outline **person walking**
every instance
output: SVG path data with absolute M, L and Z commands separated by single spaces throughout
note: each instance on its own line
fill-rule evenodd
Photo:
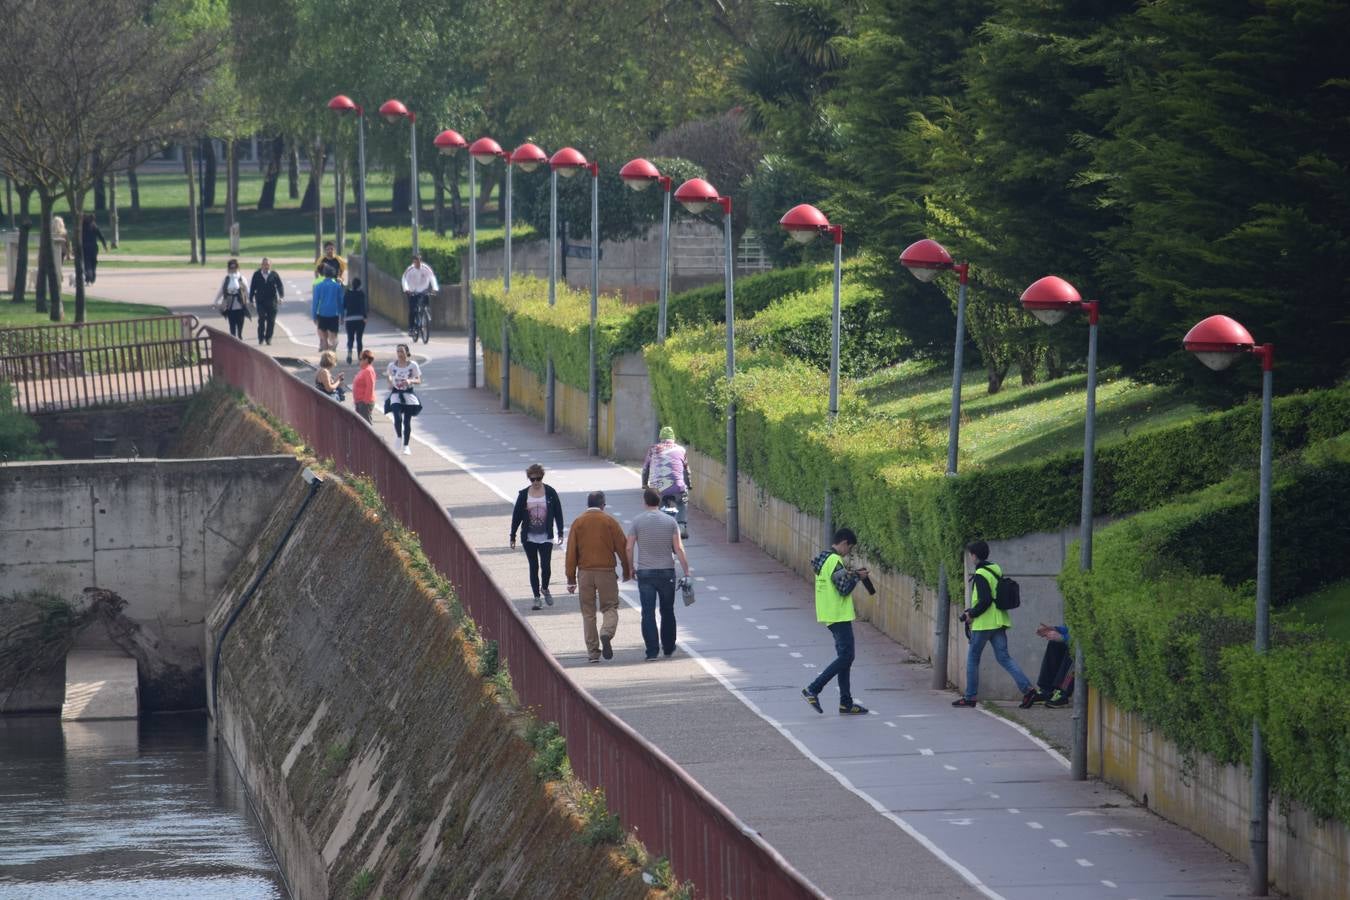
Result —
M 552 550 L 555 542 L 562 543 L 564 523 L 560 499 L 555 489 L 543 481 L 546 470 L 536 462 L 527 468 L 526 473 L 529 485 L 518 493 L 513 510 L 509 539 L 510 547 L 516 548 L 518 531 L 523 531 L 522 542 L 528 563 L 530 581 L 533 594 L 533 610 L 541 610 L 541 602 L 550 607 L 554 604 L 550 591 Z
M 856 615 L 851 594 L 868 576 L 867 568 L 849 569 L 844 561 L 858 543 L 855 533 L 846 527 L 835 531 L 832 546 L 818 554 L 811 563 L 815 573 L 815 603 L 818 622 L 826 625 L 835 640 L 836 658 L 801 692 L 808 704 L 819 713 L 824 713 L 818 696 L 832 678 L 837 678 L 840 695 L 839 710 L 840 715 L 865 715 L 870 711 L 854 701 L 851 691 L 851 669 L 855 656 L 855 640 L 853 626 Z
M 258 269 L 252 274 L 249 291 L 249 299 L 257 311 L 258 345 L 271 345 L 279 302 L 284 296 L 284 286 L 278 274 L 271 269 L 269 258 L 263 257 Z
M 101 243 L 104 250 L 108 250 L 108 244 L 103 234 L 96 224 L 95 216 L 91 213 L 84 213 L 82 220 L 82 255 L 84 266 L 84 280 L 86 284 L 94 284 L 99 252 L 98 244 Z
M 966 549 L 975 570 L 971 578 L 970 607 L 961 614 L 960 621 L 965 623 L 970 643 L 968 651 L 966 672 L 967 682 L 964 695 L 951 704 L 955 707 L 973 708 L 977 706 L 980 660 L 986 644 L 993 645 L 996 660 L 1012 677 L 1021 693 L 1024 709 L 1034 702 L 1035 688 L 1008 652 L 1007 643 L 1007 631 L 1011 624 L 1010 614 L 996 605 L 999 580 L 1002 576 L 1001 568 L 988 560 L 990 550 L 986 541 L 978 540 L 967 544 Z
M 385 410 L 393 414 L 395 431 L 395 445 L 402 441 L 404 455 L 412 455 L 409 444 L 412 428 L 411 419 L 421 412 L 421 404 L 414 387 L 422 381 L 420 367 L 411 357 L 408 344 L 397 344 L 396 359 L 388 364 L 386 375 L 390 390 L 385 403 Z
M 321 353 L 328 350 L 336 351 L 339 322 L 343 307 L 343 288 L 334 276 L 325 276 L 312 287 L 311 313 L 318 333 Z
M 622 581 L 627 582 L 632 576 L 624 533 L 618 521 L 604 511 L 606 499 L 602 490 L 588 494 L 588 507 L 570 526 L 566 555 L 566 572 L 568 593 L 580 592 L 580 605 L 585 643 L 590 664 L 613 658 L 612 641 L 617 630 L 619 597 L 618 582 L 614 569 L 616 558 L 622 567 Z M 598 631 L 596 621 L 597 607 L 601 618 Z
M 238 260 L 230 259 L 227 264 L 227 273 L 212 304 L 227 318 L 231 335 L 242 340 L 244 319 L 249 316 L 246 292 L 242 276 L 239 271 Z
M 324 243 L 323 254 L 316 262 L 314 269 L 316 282 L 321 279 L 331 278 L 340 282 L 346 274 L 346 261 L 336 253 L 336 246 L 332 241 Z
M 630 567 L 636 573 L 641 607 L 641 631 L 645 646 L 647 662 L 658 659 L 663 652 L 667 658 L 674 653 L 676 645 L 675 593 L 677 588 L 673 560 L 677 558 L 687 579 L 691 572 L 676 520 L 660 510 L 662 498 L 655 488 L 647 487 L 643 494 L 645 511 L 634 518 L 627 540 L 627 549 Z M 658 631 L 656 614 L 659 604 L 660 624 Z
M 687 463 L 686 449 L 675 442 L 675 433 L 673 427 L 665 426 L 659 431 L 659 441 L 649 448 L 645 457 L 641 475 L 642 487 L 654 487 L 662 498 L 674 498 L 677 508 L 677 517 L 681 539 L 688 539 L 687 516 L 687 505 L 692 483 Z
M 373 425 L 372 415 L 375 398 L 375 374 L 373 365 L 375 358 L 373 351 L 367 349 L 362 351 L 360 355 L 360 367 L 352 382 L 352 394 L 355 410 L 364 420 Z
M 407 301 L 409 329 L 410 336 L 416 338 L 416 323 L 417 301 L 419 296 L 435 294 L 440 289 L 436 277 L 430 266 L 423 263 L 421 256 L 415 253 L 412 257 L 410 266 L 406 268 L 401 280 L 401 287 Z
M 363 354 L 363 338 L 368 312 L 367 298 L 360 279 L 354 277 L 344 295 L 344 311 L 343 316 L 347 337 L 347 363 L 351 365 L 354 344 L 358 358 Z
M 336 354 L 331 351 L 326 351 L 321 354 L 319 366 L 315 376 L 315 386 L 324 394 L 341 402 L 345 399 L 345 392 L 342 384 L 345 377 L 341 372 L 334 374 L 334 368 L 336 364 Z

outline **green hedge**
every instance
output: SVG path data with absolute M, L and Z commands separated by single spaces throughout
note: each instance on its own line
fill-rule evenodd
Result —
M 470 249 L 468 236 L 439 236 L 429 230 L 421 230 L 419 234 L 419 249 L 425 263 L 431 267 L 442 285 L 457 284 L 461 279 L 460 257 Z M 390 276 L 398 279 L 411 261 L 412 251 L 411 228 L 379 227 L 368 230 L 371 263 Z M 479 252 L 503 248 L 505 241 L 504 230 L 499 228 L 478 230 L 477 243 Z M 513 244 L 535 239 L 535 233 L 527 224 L 513 224 Z
M 1303 802 L 1318 815 L 1350 819 L 1350 697 L 1341 688 L 1350 676 L 1350 655 L 1343 644 L 1323 640 L 1313 631 L 1297 627 L 1274 627 L 1271 652 L 1260 658 L 1253 652 L 1255 524 L 1258 486 L 1253 474 L 1245 471 L 1225 481 L 1099 531 L 1094 541 L 1094 570 L 1083 574 L 1072 561 L 1059 576 L 1069 625 L 1082 644 L 1090 678 L 1117 704 L 1141 715 L 1185 751 L 1207 753 L 1226 763 L 1249 763 L 1250 724 L 1254 716 L 1262 722 L 1276 787 L 1287 797 Z M 1350 441 L 1343 436 L 1278 464 L 1272 499 L 1274 548 L 1273 585 L 1301 584 L 1311 588 L 1344 575 L 1350 553 L 1350 528 L 1327 524 L 1350 505 Z

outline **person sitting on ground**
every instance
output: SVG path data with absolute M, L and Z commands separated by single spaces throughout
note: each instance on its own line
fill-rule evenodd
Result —
M 677 507 L 677 517 L 682 539 L 688 539 L 687 506 L 692 483 L 688 467 L 686 449 L 675 442 L 675 433 L 673 427 L 667 426 L 660 430 L 658 443 L 652 445 L 647 452 L 641 474 L 642 488 L 651 487 L 658 491 L 663 500 L 673 497 Z
M 340 402 L 345 399 L 345 391 L 342 385 L 345 376 L 339 372 L 334 375 L 334 368 L 336 364 L 336 354 L 331 351 L 326 351 L 321 354 L 319 366 L 315 376 L 315 386 L 326 395 L 332 397 Z
M 1036 702 L 1044 702 L 1048 708 L 1061 708 L 1069 703 L 1074 687 L 1073 655 L 1069 651 L 1069 630 L 1066 625 L 1051 626 L 1045 623 L 1040 623 L 1035 633 L 1047 641 L 1037 682 L 1037 692 L 1029 699 L 1024 697 L 1020 708 L 1028 708 Z

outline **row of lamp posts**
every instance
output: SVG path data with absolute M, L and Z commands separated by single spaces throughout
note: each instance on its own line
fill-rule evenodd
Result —
M 470 154 L 470 231 L 469 284 L 477 278 L 476 211 L 476 165 L 502 159 L 506 165 L 503 290 L 510 292 L 513 166 L 530 173 L 547 161 L 550 168 L 549 305 L 555 305 L 558 264 L 557 179 L 587 171 L 591 176 L 591 276 L 588 406 L 588 454 L 598 455 L 598 390 L 596 360 L 599 243 L 598 222 L 598 165 L 568 146 L 550 156 L 531 142 L 508 153 L 486 136 L 469 145 L 457 132 L 445 129 L 434 141 L 441 153 L 452 153 L 467 146 Z M 1273 344 L 1257 345 L 1245 328 L 1227 316 L 1216 315 L 1199 322 L 1185 337 L 1182 345 L 1208 367 L 1221 371 L 1242 355 L 1257 355 L 1263 368 L 1258 529 L 1255 650 L 1264 654 L 1269 642 Z M 1083 468 L 1080 519 L 1080 570 L 1092 568 L 1098 301 L 1084 301 L 1072 283 L 1051 274 L 1032 283 L 1020 296 L 1022 307 L 1046 325 L 1055 325 L 1075 310 L 1087 313 L 1089 326 Z M 694 178 L 674 190 L 674 199 L 695 215 L 720 205 L 723 215 L 726 342 L 726 520 L 728 542 L 739 541 L 736 431 L 734 309 L 734 255 L 730 199 L 704 180 Z M 929 282 L 948 269 L 959 276 L 946 476 L 957 474 L 969 261 L 958 263 L 940 243 L 924 238 L 904 249 L 899 262 L 920 281 Z M 807 242 L 824 233 L 833 238 L 834 258 L 828 420 L 833 425 L 838 413 L 841 325 L 840 295 L 843 230 L 812 205 L 800 204 L 787 212 L 779 223 L 796 241 Z M 1268 771 L 1260 724 L 1253 720 L 1250 841 L 1250 889 L 1255 895 L 1267 892 Z M 641 157 L 624 165 L 618 175 L 635 191 L 658 183 L 663 195 L 660 250 L 657 342 L 663 343 L 667 333 L 671 179 Z M 1076 642 L 1071 769 L 1073 779 L 1086 780 L 1087 692 L 1081 643 Z M 950 618 L 946 561 L 940 563 L 934 633 L 933 688 L 946 688 Z M 364 282 L 369 285 L 363 108 L 340 94 L 327 104 L 333 111 L 358 113 L 361 241 Z M 390 123 L 406 118 L 411 128 L 412 236 L 414 254 L 418 252 L 418 199 L 415 114 L 398 100 L 388 100 L 379 112 Z M 546 373 L 545 429 L 555 432 L 555 375 L 551 356 Z M 476 387 L 476 322 L 471 296 L 468 300 L 470 385 Z M 509 351 L 503 323 L 502 407 L 509 406 Z M 827 483 L 824 500 L 823 541 L 829 544 L 833 527 L 832 492 Z

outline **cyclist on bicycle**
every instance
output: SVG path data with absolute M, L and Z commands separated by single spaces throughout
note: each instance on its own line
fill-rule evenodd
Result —
M 653 487 L 665 501 L 673 501 L 676 507 L 676 517 L 682 539 L 688 539 L 687 512 L 688 498 L 692 485 L 684 447 L 676 443 L 674 428 L 667 426 L 660 429 L 658 442 L 650 447 L 644 460 L 641 474 L 642 488 Z
M 415 339 L 417 331 L 417 309 L 419 296 L 431 295 L 439 290 L 437 279 L 431 268 L 423 263 L 420 254 L 413 254 L 411 265 L 404 272 L 402 278 L 402 289 L 407 299 L 409 318 L 409 332 Z

